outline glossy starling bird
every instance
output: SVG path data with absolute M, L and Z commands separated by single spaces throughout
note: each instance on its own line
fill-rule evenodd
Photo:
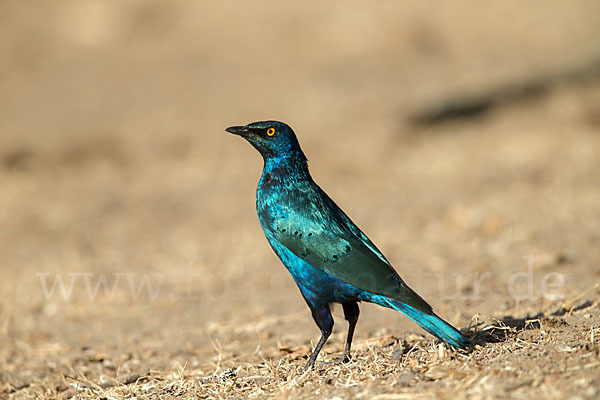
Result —
M 371 241 L 312 179 L 308 169 L 307 160 L 292 129 L 284 123 L 275 121 L 263 121 L 227 128 L 226 131 L 243 137 L 259 151 L 264 160 L 264 168 L 258 185 L 256 202 L 258 217 L 267 239 L 274 251 L 291 274 L 310 309 L 314 320 L 321 331 L 321 337 L 306 365 L 310 369 L 332 331 L 334 322 L 330 310 L 330 303 L 342 303 L 345 318 L 349 324 L 344 359 L 349 360 L 352 339 L 359 314 L 358 302 L 369 302 L 400 311 L 431 334 L 449 345 L 463 349 L 469 345 L 468 339 L 452 326 L 437 316 L 426 302 L 406 284 L 384 256 Z

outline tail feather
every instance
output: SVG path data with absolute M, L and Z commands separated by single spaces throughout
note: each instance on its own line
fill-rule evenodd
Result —
M 401 302 L 381 296 L 377 302 L 384 306 L 400 311 L 432 335 L 444 342 L 455 347 L 463 349 L 467 347 L 470 343 L 468 338 L 451 325 L 434 314 L 427 314 Z

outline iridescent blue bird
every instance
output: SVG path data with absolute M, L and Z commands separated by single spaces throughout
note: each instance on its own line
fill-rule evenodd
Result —
M 270 245 L 291 274 L 310 309 L 315 322 L 321 331 L 321 337 L 305 367 L 312 368 L 319 353 L 332 331 L 334 323 L 330 309 L 332 303 L 342 303 L 345 319 L 349 322 L 344 359 L 349 360 L 352 340 L 359 315 L 358 302 L 369 302 L 400 311 L 431 334 L 449 345 L 459 348 L 466 348 L 470 341 L 455 328 L 437 316 L 429 304 L 410 288 L 406 284 L 384 256 L 371 241 L 312 179 L 308 167 L 307 160 L 292 129 L 284 123 L 276 121 L 261 121 L 242 126 L 229 127 L 226 131 L 243 137 L 259 151 L 264 160 L 264 167 L 257 189 L 256 205 L 259 221 Z

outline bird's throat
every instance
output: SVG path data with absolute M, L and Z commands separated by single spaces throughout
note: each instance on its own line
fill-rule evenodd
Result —
M 271 186 L 277 183 L 285 184 L 287 182 L 294 182 L 305 179 L 310 179 L 306 157 L 301 153 L 294 153 L 281 157 L 265 159 L 263 171 L 259 184 L 259 188 L 264 187 Z

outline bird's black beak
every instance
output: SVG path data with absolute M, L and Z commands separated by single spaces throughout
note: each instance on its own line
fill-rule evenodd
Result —
M 249 129 L 245 126 L 232 126 L 234 127 L 229 127 L 225 129 L 227 132 L 238 135 L 242 136 L 246 136 L 249 132 Z

